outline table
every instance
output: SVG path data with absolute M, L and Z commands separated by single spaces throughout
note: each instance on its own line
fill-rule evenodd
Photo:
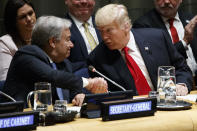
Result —
M 103 122 L 101 118 L 93 119 L 79 118 L 75 118 L 75 121 L 70 122 L 61 124 L 57 124 L 52 126 L 41 127 L 41 126 L 37 127 L 37 131 L 145 131 L 143 130 L 150 131 L 148 130 L 155 131 L 184 131 L 197 131 L 197 104 L 193 102 L 192 108 L 190 110 L 172 111 L 157 111 L 154 116 L 145 117 L 135 118 L 120 120 Z M 191 93 L 196 94 L 197 94 L 197 91 Z

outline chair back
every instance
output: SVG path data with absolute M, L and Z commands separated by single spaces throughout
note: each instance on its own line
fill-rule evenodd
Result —
M 5 81 L 0 81 L 0 91 L 2 91 Z

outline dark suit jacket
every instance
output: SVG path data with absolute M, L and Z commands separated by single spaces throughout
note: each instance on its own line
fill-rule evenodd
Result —
M 72 72 L 72 67 L 69 62 L 70 61 L 66 60 L 58 64 L 57 65 L 58 70 L 54 70 L 52 67 L 46 54 L 42 49 L 35 45 L 28 45 L 18 50 L 14 56 L 11 63 L 8 73 L 6 81 L 4 86 L 3 91 L 4 92 L 11 96 L 15 99 L 24 101 L 26 104 L 27 95 L 29 92 L 34 90 L 34 83 L 37 82 L 50 82 L 52 85 L 52 87 L 68 88 L 69 89 L 76 94 L 82 92 L 82 79 L 75 76 L 71 73 L 68 72 Z M 53 100 L 57 99 L 57 94 L 55 88 L 52 88 Z
M 191 89 L 192 81 L 192 76 L 191 72 L 184 59 L 176 50 L 172 44 L 170 39 L 166 36 L 166 33 L 161 30 L 157 29 L 145 28 L 143 29 L 132 29 L 133 35 L 141 53 L 142 57 L 143 58 L 148 71 L 155 90 L 157 89 L 157 71 L 159 66 L 166 66 L 171 65 L 175 67 L 176 71 L 176 79 L 177 83 L 186 83 L 189 90 Z M 125 89 L 130 90 L 134 90 L 135 94 L 137 94 L 133 78 L 132 77 L 127 66 L 120 53 L 118 50 L 109 50 L 105 44 L 101 42 L 90 55 L 88 59 L 88 63 L 94 66 L 99 71 L 113 80 L 124 87 Z M 108 82 L 109 88 L 112 91 L 121 90 Z M 91 74 L 94 75 L 96 74 Z
M 154 9 L 150 11 L 143 16 L 136 20 L 133 25 L 133 28 L 139 28 L 143 27 L 150 28 L 159 28 L 164 29 L 167 33 L 169 38 L 170 38 L 170 34 L 169 34 L 165 25 L 160 15 L 156 10 L 157 9 Z M 189 20 L 190 21 L 193 17 L 193 15 L 180 11 L 179 12 L 179 17 L 184 27 L 187 25 L 187 22 L 185 21 Z M 190 44 L 191 47 L 194 55 L 194 57 L 197 63 L 197 28 L 195 28 L 195 32 L 193 41 Z M 186 51 L 181 41 L 179 42 L 174 44 L 178 51 L 186 58 L 187 58 Z
M 72 24 L 71 29 L 70 27 L 71 35 L 71 41 L 73 42 L 74 46 L 75 47 L 71 49 L 71 51 L 70 55 L 68 59 L 72 62 L 76 63 L 85 62 L 88 56 L 88 53 L 86 45 L 84 39 L 81 34 L 79 30 L 74 22 L 71 17 L 70 17 L 67 13 L 66 18 L 71 20 Z M 96 31 L 99 42 L 100 43 L 102 41 L 100 33 L 97 29 L 95 25 L 95 20 L 93 15 L 92 17 L 92 21 Z

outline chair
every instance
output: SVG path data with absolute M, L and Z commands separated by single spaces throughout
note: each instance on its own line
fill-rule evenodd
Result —
M 1 81 L 0 82 L 0 91 L 2 91 L 5 81 L 5 80 Z

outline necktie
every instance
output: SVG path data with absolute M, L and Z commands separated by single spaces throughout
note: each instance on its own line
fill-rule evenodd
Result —
M 65 99 L 63 97 L 63 93 L 61 88 L 56 87 L 56 89 L 59 99 L 61 100 Z M 53 69 L 57 70 L 56 64 L 55 63 L 51 63 L 51 64 L 53 68 Z
M 96 46 L 97 45 L 95 40 L 91 33 L 90 32 L 88 28 L 88 23 L 87 22 L 83 24 L 84 30 L 85 28 L 84 32 L 88 41 L 88 42 L 90 45 L 92 51 Z
M 179 39 L 177 31 L 173 24 L 174 20 L 174 18 L 168 20 L 170 26 L 170 30 L 172 37 L 173 42 L 174 44 L 180 41 L 179 40 Z
M 136 88 L 138 92 L 139 95 L 147 95 L 151 90 L 143 74 L 140 69 L 136 63 L 133 59 L 128 53 L 129 48 L 128 47 L 124 47 L 123 50 L 125 54 L 125 56 L 126 62 L 131 74 L 134 79 Z

